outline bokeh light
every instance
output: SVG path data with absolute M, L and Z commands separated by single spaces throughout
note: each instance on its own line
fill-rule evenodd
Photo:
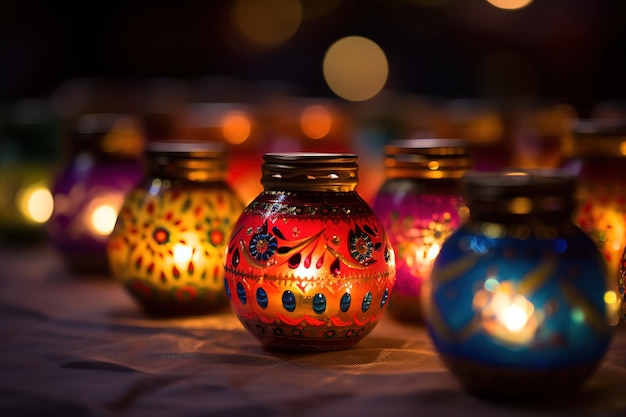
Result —
M 237 26 L 246 37 L 255 43 L 266 46 L 276 46 L 283 43 L 293 36 L 298 29 L 301 23 L 303 14 L 302 6 L 299 0 L 237 0 L 235 4 L 235 18 Z
M 530 4 L 533 0 L 486 0 L 491 4 L 496 7 L 502 9 L 511 10 L 515 10 L 520 9 Z
M 246 141 L 250 136 L 252 128 L 250 119 L 246 113 L 242 111 L 234 110 L 226 113 L 222 120 L 222 132 L 225 139 L 232 144 L 240 144 Z
M 39 185 L 32 185 L 18 193 L 17 198 L 18 206 L 23 215 L 30 220 L 36 223 L 44 223 L 51 217 L 54 204 L 52 194 L 46 187 Z
M 324 106 L 318 105 L 312 105 L 305 108 L 301 114 L 300 121 L 301 129 L 305 135 L 313 139 L 320 139 L 328 135 L 332 127 L 332 117 L 329 111 Z
M 329 47 L 323 61 L 323 72 L 325 80 L 330 89 L 340 97 L 350 101 L 365 101 L 377 95 L 383 88 L 387 81 L 389 70 L 387 58 L 381 47 L 371 40 L 360 36 L 348 36 L 337 41 Z

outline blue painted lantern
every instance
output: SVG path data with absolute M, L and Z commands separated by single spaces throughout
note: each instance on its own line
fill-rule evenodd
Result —
M 571 221 L 575 203 L 576 178 L 554 170 L 531 170 L 519 172 L 469 172 L 463 179 L 463 194 L 470 211 L 469 219 L 444 242 L 433 267 L 431 279 L 424 292 L 424 314 L 428 331 L 445 364 L 470 392 L 481 395 L 505 397 L 545 397 L 569 392 L 581 386 L 598 366 L 609 345 L 613 331 L 608 307 L 617 295 L 607 285 L 605 264 L 595 242 Z

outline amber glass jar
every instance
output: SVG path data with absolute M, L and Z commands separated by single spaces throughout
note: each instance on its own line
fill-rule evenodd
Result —
M 112 271 L 148 313 L 162 315 L 207 314 L 227 306 L 223 285 L 223 263 L 225 244 L 235 221 L 244 207 L 225 179 L 227 171 L 225 148 L 217 143 L 182 142 L 156 142 L 149 144 L 146 152 L 147 172 L 145 180 L 128 195 L 120 212 L 114 229 L 108 241 L 107 251 Z
M 387 231 L 396 254 L 397 280 L 394 294 L 389 306 L 389 313 L 398 319 L 410 322 L 420 321 L 420 292 L 423 282 L 429 279 L 432 265 L 444 240 L 457 228 L 467 214 L 467 210 L 460 195 L 460 179 L 472 166 L 467 142 L 459 139 L 414 139 L 394 141 L 385 147 L 385 181 L 373 200 L 373 207 Z
M 371 332 L 386 310 L 395 282 L 395 258 L 385 231 L 372 209 L 357 193 L 357 157 L 352 154 L 310 153 L 264 154 L 261 181 L 264 189 L 246 208 L 236 224 L 229 240 L 225 263 L 225 286 L 232 310 L 242 323 L 265 347 L 291 351 L 323 351 L 349 348 Z

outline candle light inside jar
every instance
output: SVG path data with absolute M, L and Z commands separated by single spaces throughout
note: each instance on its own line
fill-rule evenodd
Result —
M 507 281 L 501 282 L 494 278 L 488 278 L 485 282 L 485 288 L 476 292 L 473 298 L 473 307 L 479 314 L 485 331 L 491 335 L 505 342 L 524 344 L 531 341 L 539 324 L 537 318 L 541 314 L 535 314 L 535 306 L 528 298 L 516 292 L 512 283 Z
M 517 398 L 565 395 L 580 387 L 601 362 L 612 337 L 609 306 L 618 298 L 606 283 L 606 269 L 599 251 L 592 239 L 572 222 L 575 202 L 576 177 L 556 170 L 529 170 L 524 175 L 508 172 L 470 172 L 464 178 L 464 197 L 470 211 L 468 220 L 445 241 L 435 262 L 424 301 L 426 325 L 434 345 L 447 366 L 470 392 L 486 396 Z
M 403 321 L 418 322 L 421 318 L 420 294 L 422 286 L 429 280 L 433 263 L 444 241 L 461 223 L 468 212 L 459 193 L 459 180 L 471 165 L 466 141 L 449 139 L 417 139 L 395 141 L 386 147 L 385 170 L 386 180 L 373 200 L 373 207 L 389 234 L 390 240 L 397 254 L 397 280 L 395 292 L 389 307 L 390 313 L 396 318 Z
M 226 183 L 226 149 L 220 143 L 172 141 L 151 143 L 146 151 L 147 169 L 144 181 L 136 186 L 126 197 L 115 227 L 108 240 L 107 251 L 113 273 L 124 285 L 147 313 L 158 315 L 191 315 L 212 313 L 226 306 L 221 265 L 226 237 L 230 232 L 235 219 L 243 207 L 235 193 Z
M 107 203 L 99 204 L 88 210 L 85 215 L 87 219 L 88 227 L 94 235 L 107 236 L 110 234 L 114 227 L 119 208 L 119 204 L 115 206 Z

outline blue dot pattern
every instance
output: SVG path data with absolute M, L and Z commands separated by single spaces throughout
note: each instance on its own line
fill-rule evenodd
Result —
M 292 312 L 295 310 L 296 306 L 296 300 L 295 296 L 292 292 L 287 290 L 283 293 L 282 298 L 282 302 L 283 306 L 287 311 Z
M 257 303 L 262 309 L 266 309 L 268 305 L 268 297 L 266 291 L 262 288 L 258 288 L 256 292 L 256 297 Z
M 347 312 L 350 307 L 351 303 L 351 296 L 349 293 L 345 293 L 342 297 L 340 301 L 340 309 L 343 313 Z
M 365 295 L 363 299 L 361 308 L 362 312 L 366 312 L 370 307 L 372 299 L 372 294 L 369 290 Z
M 236 288 L 238 297 L 241 303 L 245 305 L 247 301 L 246 294 L 243 286 L 241 283 L 237 283 Z
M 318 314 L 322 314 L 326 309 L 326 298 L 323 294 L 319 293 L 318 293 L 314 295 L 313 300 L 313 308 L 314 312 Z

